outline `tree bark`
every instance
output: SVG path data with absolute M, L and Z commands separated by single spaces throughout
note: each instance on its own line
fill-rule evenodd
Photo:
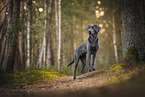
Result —
M 59 41 L 58 46 L 59 44 L 58 49 L 58 72 L 61 72 L 61 0 L 59 0 L 58 7 L 59 5 Z
M 29 69 L 30 65 L 30 28 L 31 14 L 31 10 L 32 4 L 32 0 L 29 0 L 28 3 L 28 15 L 27 28 L 27 56 L 26 69 Z
M 23 34 L 22 25 L 21 24 L 23 24 L 23 9 L 24 5 L 23 7 L 23 1 L 20 1 L 20 21 L 21 25 L 20 23 L 21 26 L 21 29 L 19 33 L 19 50 L 20 58 L 20 62 L 19 66 L 20 64 L 19 69 L 24 69 L 24 62 L 23 58 L 24 60 L 23 55 Z
M 47 48 L 47 60 L 46 58 L 47 68 L 49 67 L 47 66 L 52 66 L 54 63 L 53 55 L 53 51 L 52 47 L 53 49 L 52 45 L 51 32 L 51 26 L 50 28 L 51 25 L 52 13 L 51 13 L 53 9 L 54 0 L 49 0 L 49 6 L 48 11 L 48 15 L 47 28 L 47 45 L 48 43 Z
M 1 27 L 5 20 L 5 16 L 6 8 L 4 5 L 5 5 L 3 1 L 0 1 L 0 7 L 1 5 L 0 9 L 2 9 L 0 12 L 0 30 L 1 28 Z M 9 4 L 9 3 L 8 2 L 8 4 Z
M 144 17 L 145 17 L 144 11 L 143 7 L 144 9 L 145 4 L 144 0 L 124 0 L 124 6 L 123 17 L 123 21 L 124 37 L 124 57 L 126 53 L 128 48 L 131 46 L 135 46 L 139 52 L 139 57 L 140 59 L 144 59 L 145 57 L 145 37 L 144 39 L 145 35 L 145 27 L 144 23 L 145 19 Z
M 58 54 L 58 4 L 57 0 L 55 0 L 55 16 L 56 28 L 56 41 L 57 49 L 56 53 Z M 58 59 L 58 56 L 55 57 Z M 56 63 L 58 63 L 57 61 Z
M 4 38 L 2 42 L 1 46 L 0 59 L 0 67 L 3 68 L 4 67 L 3 64 L 4 57 L 6 45 L 6 39 Z
M 44 15 L 45 13 L 45 18 L 44 31 L 43 42 L 44 40 L 43 45 L 44 50 L 43 53 L 43 65 L 46 61 L 46 41 L 47 27 L 47 4 L 46 0 L 45 1 L 45 8 Z
M 38 63 L 40 68 L 43 67 L 44 62 L 45 64 L 46 58 L 46 38 L 47 24 L 47 5 L 46 0 L 45 1 L 45 5 L 44 3 L 45 8 L 44 12 L 45 16 L 44 26 L 44 30 L 43 41 L 41 50 L 39 56 Z M 42 62 L 42 58 L 43 56 L 43 60 Z
M 118 58 L 117 47 L 116 38 L 116 34 L 115 21 L 114 11 L 111 13 L 113 13 L 112 16 L 112 20 L 113 32 L 113 39 L 114 51 L 116 63 L 118 62 Z
M 56 40 L 58 43 L 58 5 L 57 0 L 55 0 L 55 15 L 56 27 Z
M 5 31 L 6 33 L 5 29 L 6 31 L 6 14 L 5 16 L 6 9 L 6 5 L 10 3 L 8 3 L 3 1 L 0 1 L 0 9 L 2 9 L 0 12 L 0 68 L 3 68 L 3 63 L 2 65 L 3 61 L 5 52 L 6 44 Z M 6 4 L 5 5 L 5 3 L 6 3 Z
M 16 6 L 13 6 L 13 12 L 12 19 L 14 20 L 11 21 L 12 25 L 12 30 L 11 28 L 12 31 L 9 30 L 11 29 L 8 30 L 9 34 L 8 32 L 9 35 L 8 40 L 8 45 L 9 43 L 8 47 L 9 45 L 8 51 L 9 49 L 8 54 L 7 69 L 8 70 L 12 71 L 12 70 L 15 68 L 13 67 L 19 65 L 17 63 L 19 62 L 16 62 L 20 59 L 16 60 L 17 52 L 18 54 L 17 50 L 18 52 L 18 40 L 19 26 L 18 27 L 19 23 L 19 19 L 20 7 L 20 1 L 18 0 L 13 0 L 13 4 Z

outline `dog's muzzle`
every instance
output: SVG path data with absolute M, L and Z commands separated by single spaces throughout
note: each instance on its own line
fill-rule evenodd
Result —
M 91 29 L 87 31 L 89 32 L 87 33 L 94 35 L 96 31 L 94 30 L 96 29 Z

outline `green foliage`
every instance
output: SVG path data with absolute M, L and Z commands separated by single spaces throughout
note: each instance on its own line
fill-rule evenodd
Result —
M 1 78 L 0 82 L 0 86 L 19 86 L 32 84 L 41 82 L 45 82 L 51 80 L 53 80 L 60 77 L 60 76 L 64 76 L 63 75 L 57 72 L 45 70 L 31 70 L 29 71 L 15 71 L 7 73 L 1 72 L 0 75 L 0 80 Z
M 116 64 L 112 65 L 109 69 L 111 73 L 115 72 L 119 72 L 126 69 L 127 67 L 127 65 L 125 64 Z

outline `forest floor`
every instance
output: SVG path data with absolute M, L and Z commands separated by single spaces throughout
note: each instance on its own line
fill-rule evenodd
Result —
M 141 73 L 138 73 L 135 71 L 134 70 L 126 73 L 121 74 L 117 75 L 119 74 L 110 73 L 110 72 L 106 70 L 102 71 L 98 71 L 98 70 L 92 72 L 86 73 L 80 76 L 79 77 L 78 75 L 76 80 L 72 80 L 73 76 L 64 76 L 59 78 L 55 80 L 53 80 L 43 83 L 39 83 L 30 85 L 18 86 L 14 87 L 0 88 L 0 97 L 17 97 L 15 96 L 24 97 L 43 97 L 41 96 L 48 97 L 98 97 L 125 97 L 145 97 L 145 77 L 144 66 L 143 69 Z

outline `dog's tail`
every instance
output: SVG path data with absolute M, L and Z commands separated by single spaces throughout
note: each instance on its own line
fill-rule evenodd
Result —
M 74 63 L 74 58 L 67 66 L 67 67 Z

